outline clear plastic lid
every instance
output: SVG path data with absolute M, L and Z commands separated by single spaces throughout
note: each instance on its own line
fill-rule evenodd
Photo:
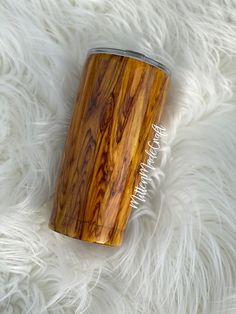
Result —
M 122 56 L 128 57 L 139 60 L 152 65 L 163 70 L 164 71 L 169 75 L 171 74 L 170 70 L 163 64 L 141 53 L 130 50 L 125 50 L 113 48 L 97 47 L 99 48 L 93 48 L 88 51 L 88 54 L 104 53 Z

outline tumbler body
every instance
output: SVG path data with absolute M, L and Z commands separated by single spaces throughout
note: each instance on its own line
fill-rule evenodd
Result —
M 68 236 L 86 241 L 115 246 L 121 245 L 125 228 L 131 212 L 130 202 L 134 189 L 138 185 L 140 164 L 145 161 L 147 143 L 153 136 L 152 124 L 159 124 L 165 99 L 169 78 L 168 70 L 161 64 L 135 52 L 107 49 L 94 49 L 89 52 L 83 72 L 65 144 L 61 167 L 57 182 L 53 208 L 50 220 L 49 227 L 55 231 Z

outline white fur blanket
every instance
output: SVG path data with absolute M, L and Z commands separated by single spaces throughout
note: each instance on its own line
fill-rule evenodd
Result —
M 236 85 L 236 3 L 232 0 L 128 0 L 30 0 L 1 0 L 0 6 L 0 219 L 0 313 L 30 313 L 151 314 L 236 313 Z M 154 174 L 149 196 L 145 204 L 134 210 L 126 232 L 123 244 L 119 249 L 90 244 L 58 235 L 47 228 L 48 220 L 52 207 L 51 201 L 67 128 L 87 50 L 99 46 L 137 50 L 165 63 L 173 71 L 169 96 L 163 120 L 167 128 L 167 140 L 162 147 L 159 164 Z

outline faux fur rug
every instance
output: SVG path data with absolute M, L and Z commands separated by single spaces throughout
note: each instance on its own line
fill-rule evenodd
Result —
M 27 1 L 1 0 L 0 5 L 0 252 L 0 313 L 31 313 L 150 314 L 236 313 L 236 82 L 236 2 L 232 0 L 135 0 L 79 0 L 35 0 Z M 113 47 L 139 51 L 165 63 L 172 71 L 170 91 L 164 115 L 163 122 L 167 129 L 167 136 L 160 153 L 160 161 L 154 173 L 149 195 L 145 204 L 134 210 L 128 225 L 123 245 L 119 249 L 90 244 L 59 235 L 47 228 L 48 221 L 52 208 L 52 198 L 64 141 L 87 51 L 90 47 Z

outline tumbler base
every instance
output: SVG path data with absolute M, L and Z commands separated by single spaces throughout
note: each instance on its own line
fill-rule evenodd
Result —
M 76 230 L 71 228 L 64 228 L 61 226 L 56 226 L 50 223 L 48 225 L 49 228 L 55 232 L 65 235 L 69 237 L 73 238 L 92 243 L 109 246 L 120 246 L 122 243 L 124 230 L 98 225 L 94 223 L 79 221 L 77 227 L 76 225 Z

